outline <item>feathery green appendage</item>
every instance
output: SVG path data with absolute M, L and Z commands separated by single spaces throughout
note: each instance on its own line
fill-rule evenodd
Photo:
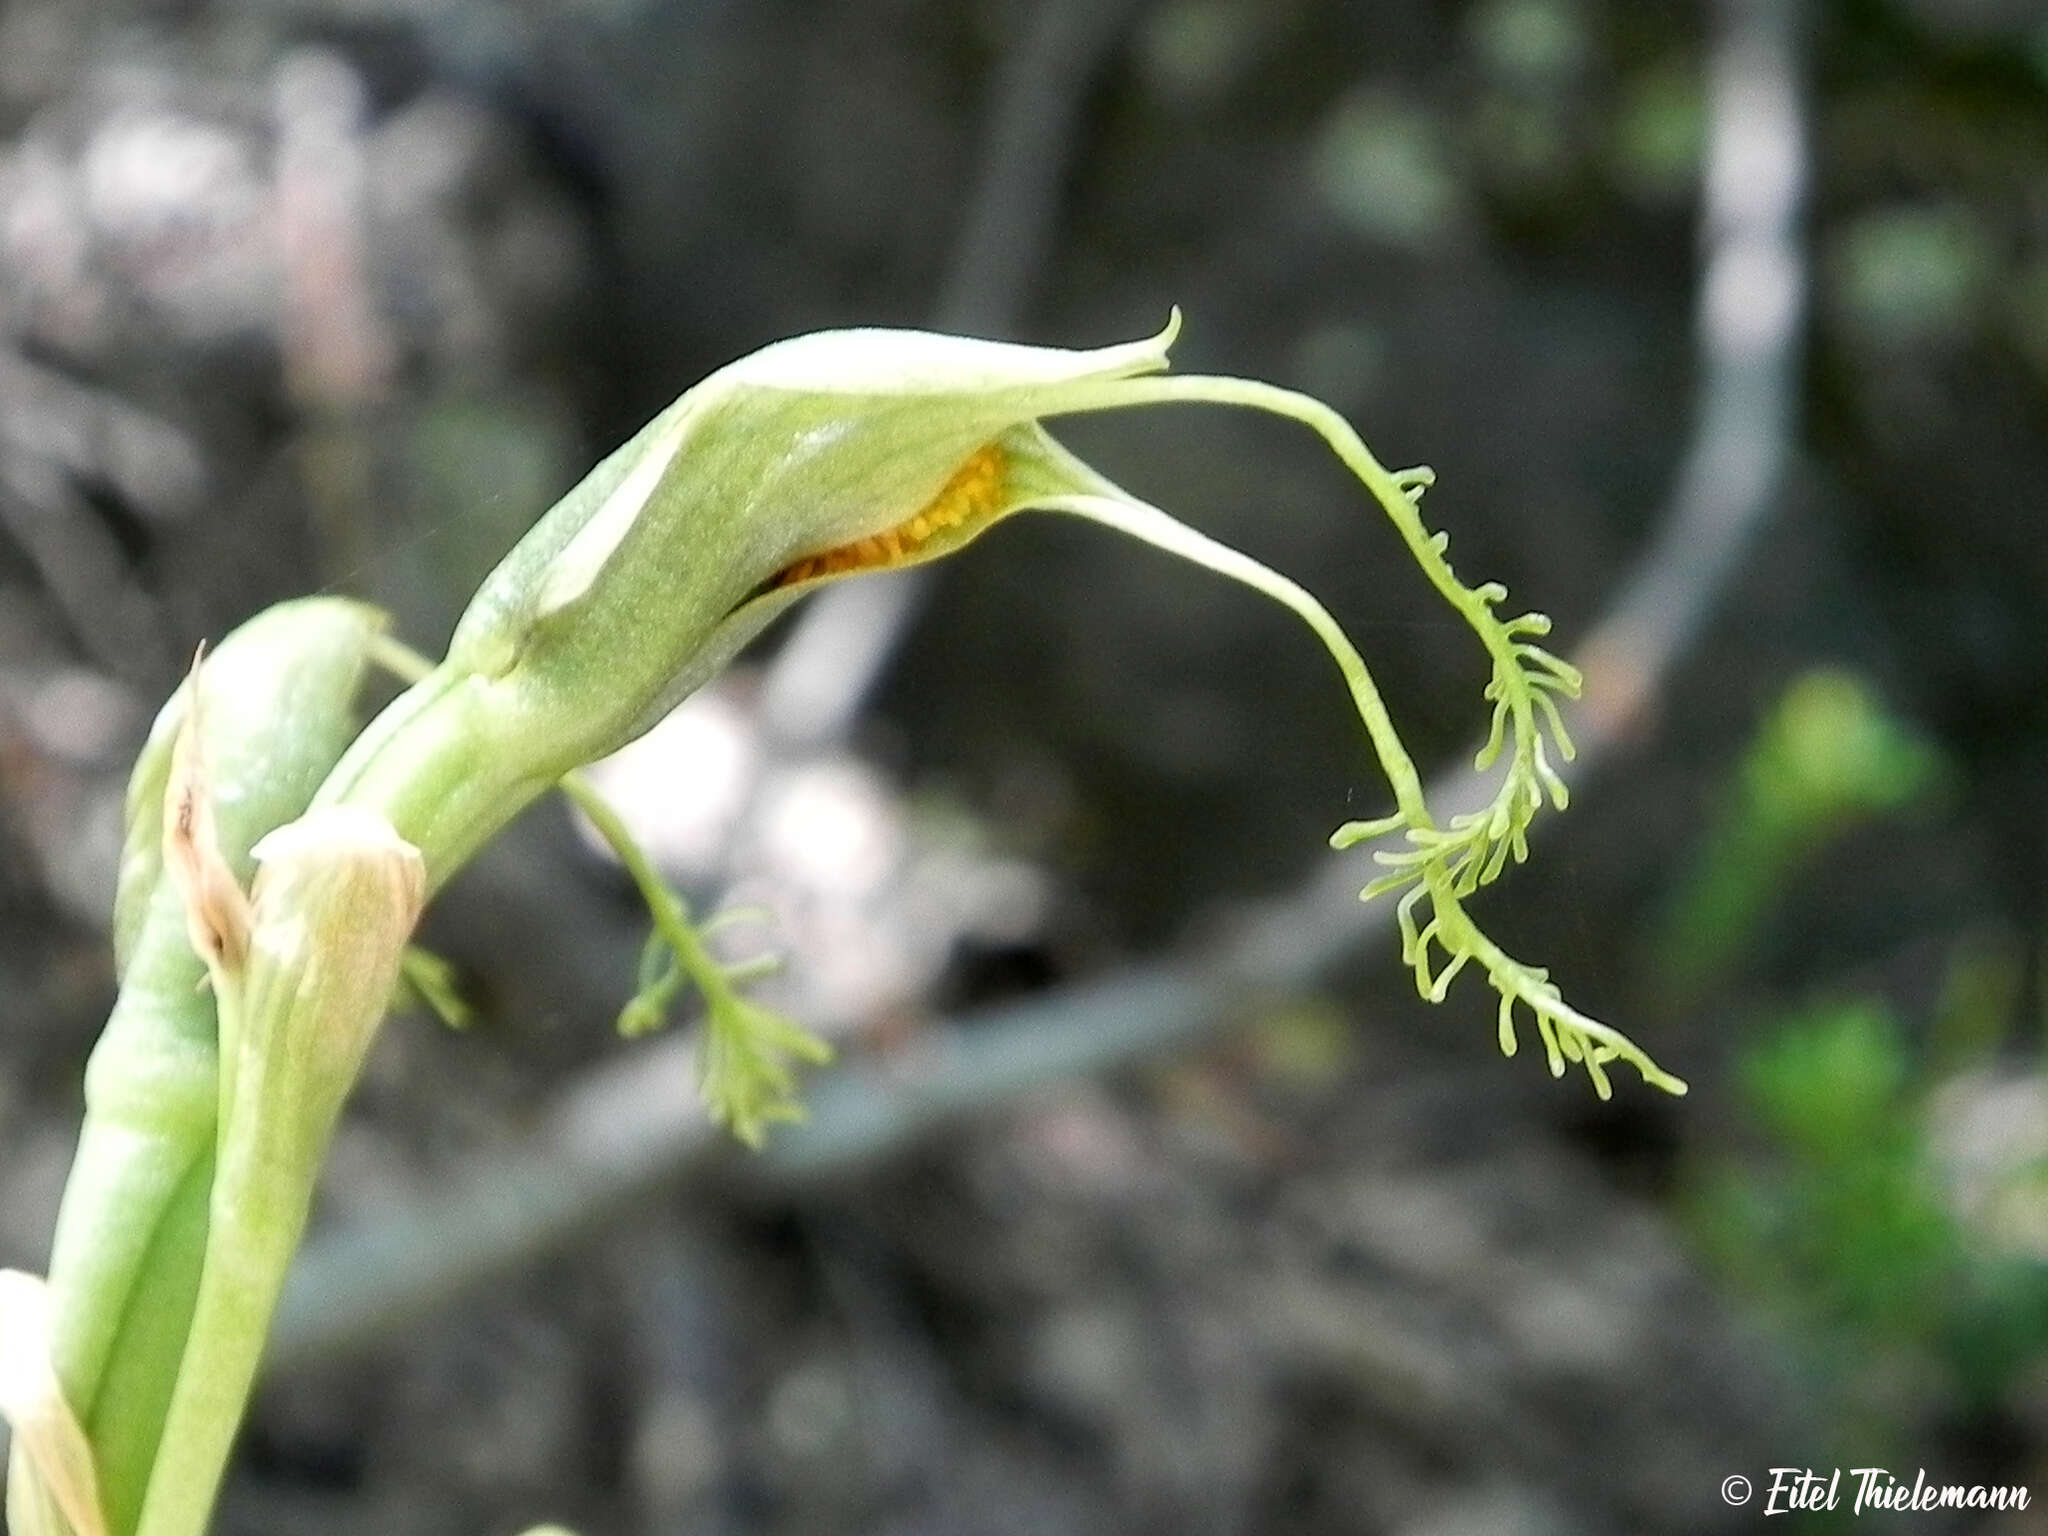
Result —
M 727 1126 L 748 1146 L 761 1146 L 768 1124 L 802 1119 L 793 1063 L 824 1064 L 832 1059 L 831 1047 L 789 1019 L 743 996 L 738 989 L 774 965 L 771 958 L 730 965 L 715 958 L 704 940 L 712 932 L 746 914 L 722 912 L 700 926 L 691 924 L 687 903 L 659 873 L 622 820 L 581 773 L 564 774 L 555 786 L 580 810 L 614 851 L 641 893 L 654 924 L 640 956 L 635 992 L 617 1015 L 620 1034 L 632 1039 L 661 1030 L 686 983 L 696 989 L 707 1008 L 700 1051 L 700 1095 L 713 1121 Z M 375 659 L 404 680 L 417 684 L 435 671 L 435 663 L 389 638 L 380 640 Z M 417 950 L 408 955 L 407 978 L 417 991 L 421 980 L 445 980 L 438 972 L 421 977 Z M 442 989 L 454 1002 L 452 987 Z
M 1546 800 L 1562 810 L 1568 789 L 1549 761 L 1549 749 L 1569 761 L 1574 749 L 1550 694 L 1578 695 L 1578 670 L 1520 637 L 1547 633 L 1550 621 L 1536 613 L 1502 621 L 1492 612 L 1506 592 L 1498 583 L 1465 588 L 1442 558 L 1448 536 L 1426 532 L 1414 510 L 1422 490 L 1435 479 L 1425 468 L 1388 474 L 1340 417 L 1317 403 L 1265 385 L 1194 377 L 1124 380 L 1117 388 L 1146 398 L 1214 401 L 1276 411 L 1315 427 L 1375 494 L 1432 580 L 1476 630 L 1496 664 L 1485 695 L 1494 705 L 1490 738 L 1479 754 L 1482 769 L 1508 750 L 1508 769 L 1489 806 L 1438 826 L 1426 803 L 1421 780 L 1363 660 L 1325 608 L 1296 584 L 1243 555 L 1194 532 L 1100 476 L 1035 427 L 1006 434 L 1015 504 L 1088 516 L 1252 587 L 1288 607 L 1314 631 L 1336 663 L 1395 793 L 1397 810 L 1375 820 L 1347 823 L 1330 838 L 1337 849 L 1400 831 L 1408 846 L 1374 853 L 1387 871 L 1360 892 L 1363 900 L 1406 890 L 1396 912 L 1404 957 L 1425 1000 L 1442 1002 L 1457 974 L 1476 960 L 1500 996 L 1500 1045 L 1508 1056 L 1516 1051 L 1515 1009 L 1524 1006 L 1534 1019 L 1553 1076 L 1580 1063 L 1601 1098 L 1612 1094 L 1605 1064 L 1626 1060 L 1654 1087 L 1681 1094 L 1686 1087 L 1621 1034 L 1569 1007 L 1543 971 L 1513 959 L 1485 936 L 1465 911 L 1462 900 L 1528 856 L 1528 829 Z
M 1138 378 L 1100 387 L 1108 404 L 1185 402 L 1239 406 L 1292 420 L 1317 433 L 1379 503 L 1426 577 L 1480 639 L 1493 666 L 1485 697 L 1494 707 L 1488 741 L 1478 756 L 1482 770 L 1507 755 L 1507 769 L 1488 807 L 1453 818 L 1448 828 L 1437 828 L 1416 802 L 1401 801 L 1401 826 L 1431 850 L 1430 864 L 1450 874 L 1453 888 L 1466 895 L 1497 878 L 1509 861 L 1526 859 L 1528 829 L 1547 800 L 1562 809 L 1569 792 L 1550 762 L 1551 751 L 1568 762 L 1575 754 L 1552 694 L 1576 698 L 1582 682 L 1576 669 L 1523 638 L 1548 633 L 1550 620 L 1535 612 L 1504 619 L 1495 612 L 1508 593 L 1498 581 L 1470 587 L 1459 579 L 1446 557 L 1450 535 L 1428 530 L 1419 512 L 1422 493 L 1436 481 L 1427 466 L 1389 472 L 1340 413 L 1311 397 L 1261 382 L 1216 376 L 1190 375 Z M 1338 830 L 1340 848 L 1372 835 L 1355 823 Z
M 661 876 L 615 811 L 581 775 L 571 774 L 559 786 L 614 850 L 643 896 L 654 925 L 640 959 L 638 989 L 619 1014 L 620 1033 L 635 1037 L 661 1028 L 685 979 L 696 989 L 707 1007 L 699 1049 L 700 1094 L 710 1116 L 747 1145 L 759 1148 L 771 1123 L 801 1121 L 804 1112 L 797 1091 L 795 1063 L 822 1065 L 832 1060 L 832 1047 L 788 1018 L 744 996 L 738 988 L 763 972 L 760 960 L 729 966 L 711 954 L 704 937 L 719 919 L 701 929 L 691 926 L 685 901 Z
M 807 1115 L 797 1089 L 795 1062 L 821 1067 L 833 1059 L 832 1047 L 785 1016 L 745 997 L 728 986 L 705 992 L 707 1011 L 700 1051 L 701 1092 L 710 1114 L 746 1145 L 759 1149 L 770 1124 L 801 1122 Z

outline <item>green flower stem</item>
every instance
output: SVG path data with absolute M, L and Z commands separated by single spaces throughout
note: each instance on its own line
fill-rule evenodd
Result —
M 1366 663 L 1328 610 L 1298 584 L 1245 555 L 1184 525 L 1163 511 L 1118 489 L 1038 430 L 1018 443 L 1017 494 L 1036 509 L 1077 515 L 1114 528 L 1249 587 L 1288 608 L 1317 635 L 1339 669 L 1402 812 L 1412 825 L 1433 827 L 1419 773 L 1398 732 Z M 1080 492 L 1068 489 L 1077 484 L 1096 488 Z
M 166 881 L 152 909 L 109 1022 L 87 1068 L 87 1115 L 60 1212 L 49 1279 L 55 1304 L 53 1355 L 67 1397 L 90 1433 L 95 1426 L 102 1381 L 118 1335 L 132 1326 L 129 1301 L 146 1302 L 155 1285 L 137 1285 L 179 1192 L 210 1157 L 216 1118 L 218 1068 L 212 1000 L 203 991 L 207 974 L 185 938 L 182 903 Z M 173 1325 L 168 1337 L 182 1338 L 183 1328 Z
M 579 763 L 561 753 L 541 722 L 522 717 L 516 693 L 502 683 L 443 664 L 388 705 L 349 749 L 314 799 L 315 807 L 351 804 L 377 811 L 420 851 L 426 863 L 430 891 L 436 891 L 518 814 Z
M 591 805 L 605 809 L 595 790 L 573 773 L 584 762 L 563 750 L 550 732 L 519 720 L 520 689 L 516 677 L 488 678 L 449 662 L 437 663 L 393 637 L 380 635 L 372 648 L 372 660 L 411 686 L 370 724 L 323 784 L 316 803 L 372 806 L 422 853 L 430 892 L 439 890 L 493 835 L 539 797 L 558 786 L 604 830 L 637 882 L 645 862 L 626 859 L 631 838 L 616 818 L 601 824 Z
M 304 1229 L 312 1189 L 297 1179 L 250 1166 L 242 1155 L 223 1165 L 215 1178 L 205 1272 L 193 1313 L 178 1385 L 137 1529 L 139 1536 L 200 1536 L 206 1527 L 255 1376 L 276 1302 Z
M 207 1244 L 191 1323 L 137 1529 L 138 1536 L 202 1536 L 263 1352 L 276 1302 L 304 1231 L 331 1134 L 387 1007 L 424 893 L 419 857 L 374 816 L 347 810 L 316 811 L 265 838 L 256 851 L 266 861 L 255 887 L 246 965 L 219 960 L 212 968 L 222 1026 L 222 1111 Z
M 106 1364 L 91 1419 L 85 1425 L 99 1471 L 103 1513 L 113 1531 L 132 1529 L 154 1461 L 197 1295 L 199 1261 L 207 1240 L 214 1155 L 210 1138 L 160 1216 L 138 1270 L 139 1276 Z

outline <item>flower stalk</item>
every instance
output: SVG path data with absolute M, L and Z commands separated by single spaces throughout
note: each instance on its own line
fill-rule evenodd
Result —
M 210 964 L 221 1020 L 220 1137 L 209 1207 L 209 1237 L 189 1334 L 137 1528 L 142 1536 L 185 1536 L 204 1528 L 257 1369 L 272 1313 L 305 1226 L 328 1142 L 397 983 L 403 953 L 425 897 L 419 854 L 370 813 L 343 807 L 315 810 L 267 836 L 253 850 L 259 865 L 239 961 L 220 957 Z

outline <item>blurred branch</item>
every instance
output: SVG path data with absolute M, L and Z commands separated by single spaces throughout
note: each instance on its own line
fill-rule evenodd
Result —
M 1790 0 L 1721 0 L 1722 30 L 1710 67 L 1703 209 L 1703 266 L 1695 319 L 1703 383 L 1692 438 L 1659 533 L 1582 655 L 1589 681 L 1584 718 L 1597 729 L 1618 730 L 1643 704 L 1674 658 L 1688 649 L 1782 477 L 1796 434 L 1799 345 L 1807 295 L 1806 263 L 1799 239 L 1808 150 Z
M 44 460 L 0 457 L 0 526 L 26 554 L 80 651 L 108 674 L 131 682 L 153 684 L 152 670 L 160 654 L 154 606 L 133 580 L 116 537 L 58 467 Z
M 83 488 L 94 487 L 146 522 L 172 523 L 186 517 L 205 495 L 205 470 L 197 446 L 177 428 L 110 392 L 82 384 L 23 356 L 11 341 L 0 342 L 0 530 L 24 552 L 80 651 L 109 675 L 152 686 L 163 649 L 157 606 L 138 583 L 113 529 Z
M 1368 938 L 1388 937 L 1391 908 L 1358 904 L 1359 863 L 1335 858 L 1297 896 L 1252 915 L 1220 944 L 933 1030 L 916 1048 L 817 1084 L 810 1123 L 777 1136 L 765 1154 L 737 1163 L 697 1110 L 686 1041 L 636 1049 L 594 1071 L 563 1095 L 525 1144 L 449 1174 L 435 1197 L 327 1235 L 306 1250 L 280 1316 L 272 1359 L 285 1367 L 357 1349 L 506 1269 L 601 1225 L 654 1192 L 717 1169 L 768 1185 L 791 1186 L 896 1150 L 936 1127 L 1062 1077 L 1110 1068 L 1198 1038 L 1237 1015 L 1246 998 L 1305 986 Z M 1581 745 L 1576 780 L 1617 754 L 1675 660 L 1692 642 L 1775 499 L 1791 449 L 1806 270 L 1799 235 L 1806 143 L 1793 18 L 1777 0 L 1723 0 L 1712 67 L 1698 323 L 1703 385 L 1692 438 L 1658 535 L 1583 649 L 1588 691 L 1572 725 Z M 1480 776 L 1464 771 L 1433 787 L 1432 804 L 1483 803 Z
M 1041 0 L 1024 41 L 1007 55 L 997 79 L 980 170 L 932 319 L 936 329 L 1007 334 L 1016 327 L 1052 241 L 1060 194 L 1070 166 L 1083 106 L 1140 0 Z
M 1005 59 L 996 80 L 981 164 L 933 314 L 933 326 L 940 330 L 1002 337 L 1015 330 L 1050 243 L 1085 101 L 1140 0 L 1040 0 L 1027 34 Z M 832 587 L 808 604 L 764 680 L 762 713 L 771 735 L 789 750 L 815 750 L 842 739 L 919 612 L 932 575 L 925 567 Z

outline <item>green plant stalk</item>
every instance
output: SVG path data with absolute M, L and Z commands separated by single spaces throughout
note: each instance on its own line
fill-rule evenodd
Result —
M 200 1152 L 159 1217 L 136 1272 L 138 1278 L 113 1341 L 86 1429 L 98 1469 L 103 1513 L 112 1531 L 132 1531 L 155 1460 L 197 1299 L 200 1265 L 207 1246 L 215 1158 L 210 1125 Z
M 160 714 L 131 783 L 128 843 L 116 905 L 123 988 L 86 1071 L 86 1116 L 60 1210 L 50 1269 L 53 1367 L 94 1448 L 105 1515 L 116 1536 L 133 1528 L 186 1338 L 205 1244 L 217 1121 L 218 1054 L 215 1012 L 204 967 L 190 945 L 184 903 L 161 868 L 164 768 L 186 705 L 183 691 Z M 246 875 L 257 839 L 301 811 L 353 732 L 352 705 L 381 616 L 358 602 L 318 597 L 280 605 L 249 621 L 225 639 L 206 665 L 203 743 L 217 783 L 221 847 L 230 867 Z M 9 1470 L 11 1508 L 16 1484 L 30 1475 L 17 1459 Z
M 146 922 L 119 1000 L 87 1072 L 87 1115 L 62 1206 L 52 1255 L 53 1357 L 59 1380 L 94 1447 L 108 1519 L 131 1518 L 141 1495 L 130 1479 L 148 1474 L 160 1421 L 185 1335 L 205 1234 L 206 1191 L 210 1183 L 217 1067 L 212 1001 L 201 989 L 206 975 L 185 939 L 183 910 L 173 894 L 163 919 Z M 123 1378 L 119 1392 L 107 1392 L 110 1376 Z M 13 1477 L 30 1475 L 17 1462 Z

